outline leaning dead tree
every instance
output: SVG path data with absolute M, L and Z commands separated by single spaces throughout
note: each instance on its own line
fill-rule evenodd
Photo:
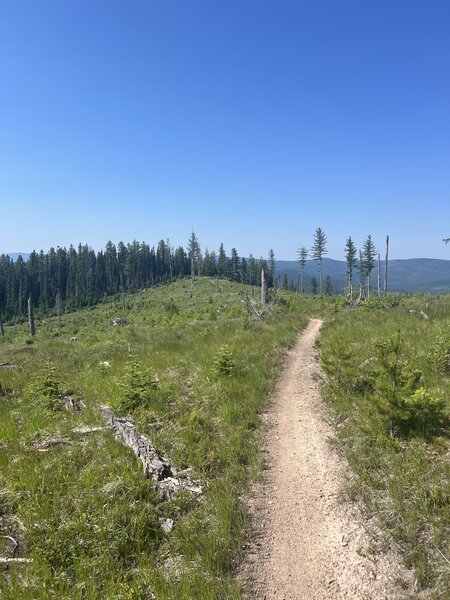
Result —
M 32 338 L 35 334 L 35 328 L 32 303 L 31 295 L 28 300 L 28 318 L 29 334 Z

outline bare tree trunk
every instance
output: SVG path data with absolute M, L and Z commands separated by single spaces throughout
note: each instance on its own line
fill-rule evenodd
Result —
M 302 267 L 301 271 L 300 286 L 300 287 L 301 294 L 303 294 L 303 280 L 304 274 L 304 270 Z
M 191 281 L 190 294 L 190 298 L 192 298 L 193 294 L 194 283 L 195 275 L 194 255 L 192 249 L 191 264 Z
M 319 262 L 320 278 L 320 292 L 321 298 L 323 295 L 323 275 L 322 264 L 322 260 L 321 258 Z
M 60 328 L 61 322 L 61 298 L 59 290 L 56 295 L 55 302 L 56 314 L 58 322 L 58 328 Z
M 30 337 L 33 337 L 35 334 L 35 329 L 33 313 L 32 306 L 32 302 L 31 295 L 28 300 L 28 313 L 29 333 Z
M 261 274 L 261 302 L 262 304 L 266 304 L 267 298 L 267 284 L 268 284 L 266 275 L 264 269 L 262 269 Z
M 0 320 L 0 337 L 3 337 L 4 335 L 3 323 L 1 319 Z
M 169 248 L 169 261 L 170 279 L 171 284 L 173 281 L 172 264 L 171 254 L 170 249 L 170 245 Z
M 380 297 L 381 293 L 381 268 L 380 253 L 378 253 L 378 264 L 377 283 L 377 289 L 378 297 Z
M 298 294 L 300 291 L 300 271 L 298 274 L 297 290 Z
M 360 281 L 360 291 L 358 300 L 360 303 L 363 299 L 364 300 L 365 295 L 364 294 L 364 288 L 363 281 Z
M 389 235 L 387 235 L 386 240 L 386 250 L 385 263 L 384 284 L 384 292 L 386 293 L 388 290 L 388 264 L 389 244 Z
M 367 277 L 367 298 L 371 297 L 370 296 L 370 272 Z

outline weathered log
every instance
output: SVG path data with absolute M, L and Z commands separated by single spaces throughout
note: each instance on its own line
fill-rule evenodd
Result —
M 202 494 L 202 488 L 192 483 L 188 478 L 180 479 L 176 470 L 170 463 L 168 459 L 159 454 L 148 438 L 138 433 L 134 425 L 130 419 L 115 416 L 108 406 L 102 406 L 100 409 L 102 416 L 108 426 L 114 430 L 116 438 L 132 450 L 143 466 L 143 474 L 145 478 L 151 479 L 157 483 L 160 494 L 164 499 L 168 499 L 179 491 L 184 490 L 200 495 Z
M 158 481 L 174 475 L 170 464 L 167 459 L 159 455 L 156 449 L 145 436 L 138 434 L 134 425 L 129 419 L 125 418 L 116 417 L 108 406 L 102 406 L 100 410 L 103 417 L 106 423 L 115 430 L 116 437 L 127 446 L 132 449 L 135 455 L 139 458 L 143 465 L 144 477 Z

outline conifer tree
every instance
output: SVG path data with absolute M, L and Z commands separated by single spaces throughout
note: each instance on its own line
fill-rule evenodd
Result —
M 218 263 L 218 273 L 219 277 L 225 277 L 226 275 L 226 270 L 227 258 L 223 243 L 221 243 L 220 246 L 219 250 Z
M 357 268 L 359 272 L 359 281 L 360 291 L 359 298 L 361 301 L 364 297 L 364 281 L 366 276 L 365 267 L 362 251 L 360 249 L 359 254 L 359 259 L 357 264 Z
M 252 254 L 250 254 L 249 257 L 247 269 L 247 280 L 250 286 L 251 285 L 256 285 L 257 269 L 256 261 Z
M 268 259 L 269 269 L 269 280 L 270 278 L 269 286 L 274 286 L 275 281 L 276 263 L 275 254 L 273 249 L 271 248 L 269 251 Z
M 191 269 L 191 289 L 190 294 L 192 298 L 192 295 L 196 268 L 198 268 L 198 264 L 200 255 L 200 246 L 196 234 L 192 231 L 188 244 L 188 252 Z
M 346 240 L 345 253 L 346 260 L 347 266 L 347 271 L 348 293 L 351 301 L 353 299 L 353 272 L 354 268 L 356 268 L 358 263 L 357 258 L 357 250 L 351 237 Z
M 327 252 L 326 245 L 327 239 L 325 233 L 319 226 L 314 233 L 314 238 L 313 245 L 311 251 L 312 256 L 313 260 L 317 261 L 319 267 L 320 289 L 320 295 L 323 296 L 323 257 Z
M 239 277 L 240 266 L 240 262 L 238 254 L 236 248 L 232 248 L 231 253 L 231 262 L 230 260 L 231 268 L 231 277 L 233 281 L 238 281 Z
M 333 288 L 332 281 L 330 275 L 327 275 L 325 281 L 325 295 L 327 296 L 331 296 L 333 292 Z
M 318 285 L 316 277 L 311 277 L 310 282 L 311 292 L 313 296 L 317 295 L 318 289 Z
M 240 268 L 240 279 L 241 283 L 245 283 L 247 280 L 247 268 L 248 264 L 245 258 L 242 258 Z
M 304 270 L 305 268 L 308 255 L 308 251 L 307 251 L 306 247 L 303 246 L 299 248 L 297 253 L 298 257 L 298 261 L 300 266 L 300 284 L 299 289 L 300 293 L 303 293 L 303 288 Z
M 362 259 L 364 264 L 364 272 L 367 279 L 367 297 L 370 297 L 370 276 L 375 264 L 376 249 L 372 239 L 371 235 L 369 234 L 363 245 L 362 255 Z

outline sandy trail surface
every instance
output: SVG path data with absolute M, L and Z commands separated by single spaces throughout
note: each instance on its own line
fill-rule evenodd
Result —
M 252 525 L 247 544 L 246 556 L 241 575 L 246 597 L 258 600 L 268 599 L 299 600 L 359 599 L 419 598 L 396 587 L 400 580 L 411 589 L 412 575 L 400 566 L 398 558 L 392 553 L 375 557 L 366 551 L 369 542 L 357 510 L 338 502 L 338 494 L 343 482 L 345 465 L 329 442 L 334 433 L 326 408 L 320 396 L 317 375 L 319 371 L 317 355 L 314 344 L 322 323 L 314 318 L 298 338 L 296 344 L 289 352 L 276 388 L 271 409 L 267 416 L 267 432 L 264 446 L 266 471 L 263 482 L 258 485 L 250 502 Z

